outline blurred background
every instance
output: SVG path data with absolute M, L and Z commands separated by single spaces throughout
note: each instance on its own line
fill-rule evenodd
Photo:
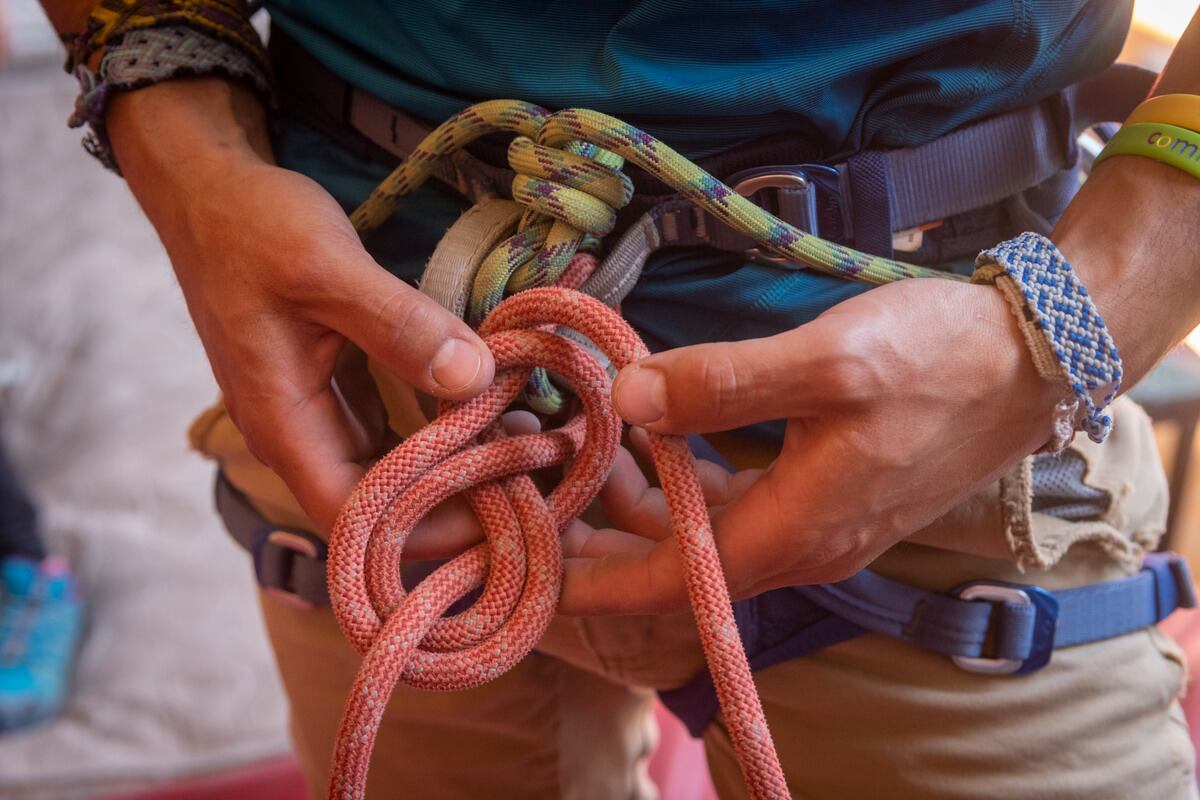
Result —
M 0 0 L 7 17 L 7 64 L 0 68 L 0 437 L 40 509 L 45 537 L 74 566 L 85 602 L 82 646 L 65 712 L 49 723 L 0 734 L 0 798 L 116 797 L 152 789 L 148 797 L 303 797 L 288 755 L 286 705 L 260 621 L 251 567 L 211 511 L 212 466 L 188 450 L 184 432 L 196 413 L 215 398 L 217 390 L 158 239 L 121 180 L 103 169 L 79 149 L 80 132 L 65 128 L 78 86 L 62 69 L 62 48 L 35 0 Z M 279 776 L 291 776 L 292 793 L 272 795 Z
M 61 69 L 62 48 L 34 0 L 0 0 L 0 438 L 38 505 L 51 549 L 68 557 L 86 598 L 82 645 L 64 710 L 51 722 L 0 734 L 0 798 L 299 798 L 303 791 L 288 752 L 285 705 L 259 619 L 250 565 L 210 511 L 211 466 L 187 451 L 184 433 L 190 420 L 217 392 L 164 254 L 125 186 L 80 151 L 80 133 L 64 126 L 78 88 Z M 1200 469 L 1195 469 L 1195 430 L 1200 417 L 1200 330 L 1136 392 L 1157 422 L 1161 449 L 1174 495 L 1169 543 L 1200 568 Z M 1138 0 L 1135 24 L 1121 59 L 1159 68 L 1200 0 Z M 1189 637 L 1186 620 L 1176 634 Z

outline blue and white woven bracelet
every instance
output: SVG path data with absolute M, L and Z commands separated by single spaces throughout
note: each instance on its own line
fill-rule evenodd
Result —
M 1046 379 L 1065 381 L 1073 396 L 1059 404 L 1053 437 L 1044 449 L 1057 453 L 1069 444 L 1076 430 L 1085 430 L 1092 441 L 1102 443 L 1112 429 L 1112 418 L 1103 411 L 1119 392 L 1123 375 L 1122 360 L 1098 310 L 1064 256 L 1048 238 L 1029 231 L 979 254 L 972 280 L 977 283 L 994 283 L 1010 302 L 1040 374 Z

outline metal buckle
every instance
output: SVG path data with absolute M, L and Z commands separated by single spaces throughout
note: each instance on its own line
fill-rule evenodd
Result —
M 801 209 L 803 217 L 796 226 L 806 233 L 819 236 L 819 226 L 817 202 L 817 191 L 819 184 L 814 176 L 821 175 L 833 180 L 837 180 L 838 172 L 835 168 L 822 165 L 806 164 L 795 166 L 773 166 L 751 169 L 737 173 L 729 178 L 733 190 L 744 197 L 750 198 L 763 189 L 802 189 Z M 746 252 L 760 259 L 774 263 L 790 263 L 789 259 L 769 254 L 758 246 Z M 790 224 L 796 224 L 796 220 L 788 220 Z
M 976 582 L 959 588 L 955 593 L 958 599 L 1002 604 L 1033 605 L 1035 612 L 1033 638 L 1029 654 L 1024 660 L 1002 658 L 951 656 L 952 661 L 960 668 L 969 672 L 996 675 L 1029 674 L 1048 664 L 1054 648 L 1054 640 L 1057 623 L 1058 604 L 1053 594 L 1038 587 L 994 582 Z
M 280 551 L 286 551 L 277 556 L 281 561 L 276 567 L 280 576 L 290 575 L 291 562 L 297 554 L 317 560 L 320 556 L 316 544 L 300 535 L 290 531 L 277 529 L 269 532 L 263 541 L 260 558 L 265 558 L 269 552 L 268 548 L 273 544 Z M 264 593 L 276 600 L 298 609 L 307 610 L 316 607 L 313 603 L 301 597 L 292 590 L 282 586 L 268 585 L 262 574 L 261 563 L 259 581 Z

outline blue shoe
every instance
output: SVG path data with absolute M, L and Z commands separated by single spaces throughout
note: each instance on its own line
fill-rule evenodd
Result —
M 78 640 L 82 626 L 82 605 L 67 563 L 60 558 L 52 557 L 40 562 L 21 557 L 10 557 L 0 562 L 0 732 L 27 726 L 56 716 L 65 701 Z

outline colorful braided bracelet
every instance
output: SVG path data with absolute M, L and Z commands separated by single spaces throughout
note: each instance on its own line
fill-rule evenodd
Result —
M 246 0 L 99 0 L 91 12 L 83 31 L 79 34 L 62 36 L 69 54 L 64 69 L 72 74 L 80 64 L 86 64 L 96 51 L 119 44 L 127 33 L 134 31 L 171 27 L 191 29 L 226 42 L 248 54 L 264 73 L 270 72 L 268 58 L 261 40 L 250 21 L 251 9 Z
M 1057 408 L 1052 439 L 1041 450 L 1058 453 L 1070 443 L 1076 430 L 1085 430 L 1092 441 L 1102 442 L 1112 429 L 1112 418 L 1103 412 L 1119 391 L 1124 373 L 1120 356 L 1100 314 L 1086 290 L 1063 255 L 1049 239 L 1029 231 L 979 254 L 972 282 L 994 283 L 1010 302 L 1040 375 L 1049 380 L 1065 382 L 1071 393 Z
M 178 78 L 216 75 L 245 84 L 270 104 L 274 94 L 265 48 L 249 21 L 246 3 L 223 0 L 102 0 L 93 11 L 84 32 L 68 39 L 67 70 L 74 73 L 82 87 L 68 124 L 72 128 L 90 124 L 91 130 L 83 141 L 84 148 L 111 170 L 120 173 L 107 136 L 105 121 L 108 103 L 115 94 Z M 97 70 L 93 73 L 86 64 L 93 54 L 102 48 L 104 53 Z

